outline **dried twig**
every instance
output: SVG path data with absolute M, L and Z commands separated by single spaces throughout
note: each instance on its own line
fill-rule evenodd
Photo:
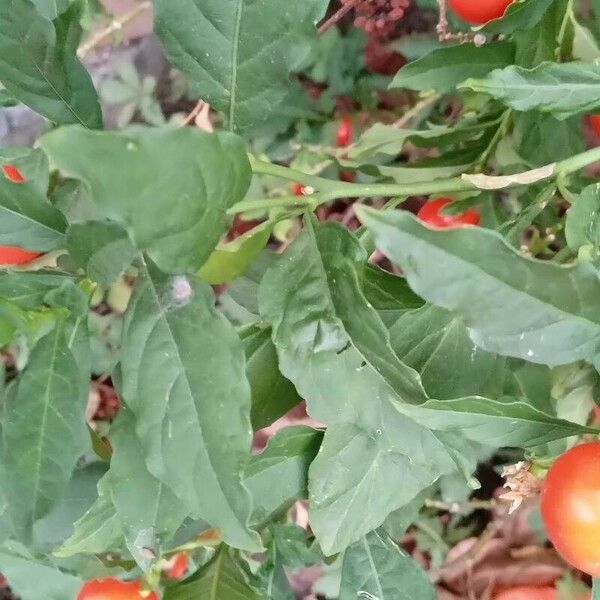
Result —
M 99 45 L 114 33 L 121 30 L 125 26 L 141 14 L 152 7 L 152 1 L 146 0 L 139 4 L 129 12 L 121 16 L 116 18 L 105 28 L 92 37 L 78 48 L 77 55 L 79 59 L 83 59 L 90 51 Z
M 209 105 L 203 100 L 199 100 L 194 107 L 183 121 L 179 125 L 180 127 L 184 127 L 189 124 L 193 121 L 195 121 L 197 116 L 204 110 L 210 109 Z
M 463 42 L 472 41 L 477 45 L 482 45 L 486 39 L 484 35 L 480 34 L 466 33 L 467 32 L 453 33 L 448 31 L 448 26 L 446 0 L 437 0 L 439 11 L 439 16 L 438 23 L 436 27 L 436 31 L 440 41 L 456 41 Z
M 335 12 L 332 16 L 319 26 L 318 31 L 319 34 L 322 34 L 339 22 L 344 16 L 359 4 L 363 0 L 349 0 L 343 4 L 339 10 Z

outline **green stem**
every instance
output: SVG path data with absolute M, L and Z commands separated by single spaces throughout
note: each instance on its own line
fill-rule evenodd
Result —
M 270 209 L 276 207 L 305 207 L 312 210 L 320 204 L 340 198 L 410 196 L 454 193 L 479 190 L 476 185 L 460 177 L 456 177 L 409 184 L 358 184 L 341 182 L 303 173 L 294 169 L 258 160 L 250 156 L 253 173 L 258 174 L 271 175 L 312 187 L 319 193 L 300 197 L 290 196 L 268 199 L 241 201 L 228 210 L 229 215 L 252 210 Z M 555 163 L 554 167 L 544 179 L 563 177 L 595 162 L 600 161 L 600 146 Z M 530 185 L 531 181 L 523 178 L 524 183 L 515 182 L 511 185 Z M 525 175 L 529 172 L 513 175 L 516 177 Z
M 507 109 L 502 116 L 500 123 L 490 142 L 478 161 L 477 162 L 474 167 L 475 171 L 480 171 L 484 168 L 493 152 L 494 152 L 501 139 L 506 135 L 512 114 L 512 109 Z

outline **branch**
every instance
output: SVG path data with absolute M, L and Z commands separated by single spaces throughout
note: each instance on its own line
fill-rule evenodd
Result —
M 568 159 L 539 168 L 507 176 L 492 176 L 465 174 L 463 176 L 408 184 L 360 184 L 340 182 L 309 174 L 283 166 L 258 160 L 250 155 L 249 158 L 253 173 L 273 176 L 299 183 L 314 189 L 316 193 L 301 197 L 291 196 L 241 201 L 228 210 L 228 214 L 236 214 L 255 209 L 267 209 L 277 207 L 297 208 L 302 207 L 313 210 L 320 204 L 340 198 L 379 197 L 402 197 L 474 191 L 485 189 L 502 189 L 510 187 L 526 185 L 552 178 L 560 178 L 577 171 L 595 162 L 600 161 L 600 146 L 574 156 Z

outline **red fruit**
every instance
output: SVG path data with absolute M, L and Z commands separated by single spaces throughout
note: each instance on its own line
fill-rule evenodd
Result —
M 355 171 L 349 170 L 341 170 L 339 174 L 339 178 L 341 181 L 351 183 L 355 181 L 356 175 Z
M 177 554 L 172 558 L 170 562 L 170 566 L 165 570 L 166 575 L 171 578 L 176 579 L 181 579 L 185 574 L 187 570 L 188 562 L 188 557 L 185 551 Z
M 29 263 L 41 255 L 41 253 L 29 251 L 19 247 L 13 246 L 0 246 L 0 265 L 19 265 Z
M 295 183 L 293 187 L 293 192 L 295 196 L 300 196 L 304 195 L 304 187 L 303 185 L 299 183 Z
M 466 225 L 478 225 L 480 221 L 480 217 L 478 211 L 471 208 L 462 213 L 449 215 L 440 214 L 441 209 L 452 202 L 452 198 L 442 197 L 430 201 L 421 207 L 417 215 L 419 219 L 429 226 L 437 228 L 451 228 Z
M 448 0 L 448 4 L 457 16 L 470 23 L 480 25 L 492 20 L 503 16 L 507 8 L 512 2 L 512 0 Z
M 340 121 L 336 135 L 336 142 L 338 147 L 345 147 L 351 144 L 352 138 L 352 122 L 350 118 L 344 117 Z
M 25 179 L 22 174 L 18 168 L 12 165 L 8 164 L 2 164 L 1 167 L 5 178 L 14 183 L 24 183 Z
M 589 118 L 591 126 L 597 136 L 600 136 L 600 114 L 592 114 Z
M 139 581 L 124 582 L 113 578 L 107 578 L 102 580 L 91 580 L 84 583 L 77 596 L 76 600 L 158 600 L 156 593 L 143 591 Z
M 531 586 L 520 586 L 508 589 L 494 596 L 494 600 L 556 600 L 557 594 L 555 588 L 551 587 Z
M 565 560 L 578 569 L 595 577 L 600 577 L 600 442 L 593 442 L 576 446 L 561 455 L 550 468 L 543 484 L 541 495 L 541 509 L 542 517 L 549 539 Z

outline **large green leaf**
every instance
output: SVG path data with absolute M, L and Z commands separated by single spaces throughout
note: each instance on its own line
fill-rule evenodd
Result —
M 223 545 L 217 552 L 213 559 L 186 580 L 172 587 L 167 588 L 164 595 L 164 600 L 266 600 L 248 585 L 245 575 L 237 565 L 232 557 L 228 548 Z
M 271 424 L 284 415 L 301 401 L 292 383 L 281 374 L 278 367 L 277 353 L 271 339 L 271 333 L 269 329 L 262 329 L 256 325 L 252 325 L 241 331 L 240 336 L 243 341 L 246 359 L 246 374 L 251 387 L 252 406 L 251 411 L 251 421 L 254 430 L 258 430 Z
M 65 127 L 44 135 L 40 143 L 49 156 L 52 164 L 66 175 L 83 180 L 91 191 L 93 200 L 102 210 L 105 217 L 126 225 L 136 247 L 145 250 L 156 264 L 164 271 L 180 273 L 189 270 L 196 270 L 205 262 L 228 227 L 229 219 L 225 213 L 228 208 L 243 198 L 249 185 L 251 173 L 244 144 L 240 138 L 230 133 L 209 134 L 194 128 L 134 128 L 125 132 L 92 132 L 79 127 Z
M 4 177 L 0 175 L 0 244 L 21 246 L 33 250 L 45 251 L 59 247 L 64 244 L 64 234 L 66 223 L 62 213 L 50 204 L 34 179 L 19 184 L 13 183 Z
M 316 35 L 315 23 L 325 11 L 327 3 L 322 0 L 306 0 L 302 2 L 281 2 L 277 0 L 264 0 L 260 2 L 248 0 L 157 0 L 155 4 L 155 29 L 163 44 L 169 61 L 184 73 L 196 93 L 224 114 L 231 130 L 240 130 L 266 119 L 287 97 L 291 89 L 290 72 L 299 67 L 309 52 Z
M 479 79 L 469 79 L 459 86 L 491 95 L 516 110 L 521 111 L 537 110 L 551 113 L 561 119 L 586 111 L 592 111 L 600 108 L 600 61 L 589 63 L 576 62 L 564 63 L 545 62 L 530 70 L 517 66 L 511 66 L 493 71 L 487 77 Z
M 419 372 L 424 386 L 429 396 L 442 400 L 473 395 L 496 397 L 502 393 L 505 359 L 497 355 L 485 351 L 473 344 L 463 320 L 458 316 L 436 306 L 427 305 L 422 308 L 404 313 L 390 329 L 390 339 L 392 347 L 401 360 Z
M 51 332 L 42 338 L 33 349 L 28 365 L 18 381 L 15 393 L 10 395 L 4 409 L 2 434 L 4 446 L 3 458 L 5 467 L 4 488 L 8 498 L 13 519 L 22 535 L 28 536 L 34 521 L 46 515 L 62 497 L 77 461 L 90 444 L 85 421 L 85 410 L 87 403 L 89 372 L 82 372 L 86 358 L 80 354 L 86 350 L 79 343 L 75 331 L 59 320 Z M 78 331 L 84 333 L 81 326 Z
M 376 598 L 380 600 L 434 600 L 437 595 L 425 572 L 412 558 L 403 551 L 382 531 L 373 531 L 347 549 L 343 558 L 340 600 L 354 600 L 358 598 Z
M 90 128 L 101 128 L 102 118 L 97 96 L 90 77 L 75 55 L 81 36 L 79 21 L 84 2 L 73 2 L 67 10 L 53 21 L 39 12 L 30 0 L 0 0 L 0 81 L 13 96 L 52 121 L 61 124 L 77 123 Z
M 591 362 L 597 361 L 600 348 L 600 283 L 595 269 L 589 264 L 580 263 L 571 268 L 523 257 L 493 231 L 469 227 L 443 231 L 428 228 L 407 212 L 401 211 L 375 212 L 360 207 L 358 211 L 363 222 L 375 235 L 379 247 L 393 260 L 402 267 L 413 290 L 431 302 L 461 315 L 475 344 L 489 351 L 544 364 L 563 364 L 585 359 Z
M 125 317 L 122 344 L 122 397 L 135 416 L 135 428 L 149 471 L 187 505 L 195 518 L 202 518 L 219 529 L 227 542 L 240 548 L 255 549 L 260 546 L 258 536 L 248 528 L 251 506 L 250 497 L 242 482 L 242 472 L 249 457 L 252 435 L 250 423 L 250 388 L 246 378 L 243 346 L 231 325 L 215 308 L 212 290 L 206 284 L 179 276 L 170 278 L 151 266 L 142 268 Z
M 328 425 L 322 447 L 310 470 L 311 524 L 326 554 L 336 553 L 382 523 L 389 513 L 405 504 L 444 473 L 470 469 L 473 465 L 454 448 L 448 449 L 445 442 L 450 440 L 426 429 L 398 412 L 394 402 L 420 403 L 427 399 L 417 374 L 398 360 L 389 345 L 386 328 L 360 291 L 357 271 L 367 258 L 357 240 L 342 227 L 330 224 L 315 229 L 309 221 L 307 227 L 277 264 L 264 276 L 260 291 L 261 314 L 273 327 L 273 339 L 278 351 L 281 369 L 307 401 L 310 415 Z
M 96 512 L 89 513 L 84 530 L 80 525 L 78 535 L 79 546 L 74 545 L 78 552 L 82 550 L 82 533 L 86 533 L 85 540 L 86 551 L 90 550 L 90 544 L 98 545 L 109 540 L 119 529 L 123 532 L 128 549 L 139 565 L 146 571 L 160 555 L 161 543 L 173 535 L 188 515 L 189 511 L 185 505 L 167 485 L 150 472 L 146 463 L 142 442 L 136 431 L 136 419 L 127 407 L 121 407 L 116 423 L 111 428 L 111 442 L 113 449 L 110 470 L 99 486 L 99 503 L 95 506 Z M 114 505 L 118 522 L 114 521 L 109 508 L 103 500 L 104 495 L 109 497 Z M 101 526 L 98 522 L 98 512 L 106 516 L 107 522 Z M 73 553 L 73 539 L 70 548 Z M 140 502 L 140 498 L 144 498 L 144 502 Z
M 478 48 L 472 44 L 464 44 L 439 48 L 434 50 L 422 58 L 408 64 L 399 70 L 389 86 L 393 89 L 404 88 L 422 91 L 427 90 L 436 90 L 440 92 L 449 92 L 454 90 L 456 85 L 469 78 L 479 78 L 484 77 L 491 71 L 513 64 L 515 50 L 513 44 L 506 42 L 494 44 L 488 44 Z
M 309 466 L 317 454 L 323 436 L 322 432 L 305 426 L 288 426 L 278 432 L 270 438 L 267 446 L 259 455 L 253 456 L 245 472 L 245 482 L 252 495 L 254 507 L 252 523 L 263 524 L 271 518 L 289 507 L 294 501 L 308 497 L 307 483 Z

